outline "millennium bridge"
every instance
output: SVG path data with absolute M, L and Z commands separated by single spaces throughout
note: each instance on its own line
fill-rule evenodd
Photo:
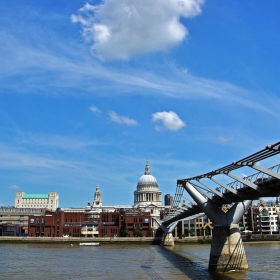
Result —
M 239 227 L 239 223 L 242 217 L 253 201 L 262 197 L 275 197 L 280 195 L 280 164 L 267 168 L 262 166 L 274 164 L 272 163 L 277 161 L 276 155 L 280 154 L 280 142 L 274 144 L 269 145 L 262 150 L 219 169 L 211 171 L 207 173 L 184 179 L 178 179 L 173 203 L 168 212 L 162 220 L 157 221 L 164 233 L 163 246 L 174 245 L 174 241 L 172 232 L 179 221 L 196 218 L 205 213 L 211 221 L 213 225 L 213 231 L 208 270 L 224 272 L 235 270 L 243 270 L 248 269 L 248 265 Z M 190 196 L 192 200 L 189 205 L 182 204 L 181 201 L 186 195 Z M 253 174 L 248 176 L 243 174 Z M 224 205 L 228 209 L 226 212 Z

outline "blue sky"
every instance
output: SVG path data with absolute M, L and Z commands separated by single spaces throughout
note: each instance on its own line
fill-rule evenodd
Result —
M 156 177 L 162 194 L 174 194 L 177 179 L 194 176 L 223 166 L 257 151 L 269 144 L 279 141 L 280 101 L 279 89 L 280 58 L 279 19 L 280 1 L 249 1 L 155 0 L 53 1 L 24 1 L 0 1 L 0 186 L 1 190 L 0 205 L 14 205 L 15 192 L 38 193 L 59 192 L 61 207 L 81 207 L 92 201 L 96 185 L 100 184 L 104 205 L 131 205 L 138 180 L 144 173 L 145 163 L 148 158 L 152 174 Z M 274 163 L 280 163 L 277 156 Z

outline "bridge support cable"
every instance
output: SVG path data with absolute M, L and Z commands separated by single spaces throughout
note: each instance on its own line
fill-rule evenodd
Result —
M 180 205 L 182 205 L 182 200 L 183 194 L 185 190 L 182 185 L 177 185 L 174 198 L 171 206 L 168 210 L 168 211 L 165 215 L 163 219 L 164 220 L 172 219 L 173 217 L 182 213 L 182 208 Z M 183 212 L 186 211 L 190 210 L 189 209 L 185 209 Z M 187 200 L 189 200 L 188 198 Z

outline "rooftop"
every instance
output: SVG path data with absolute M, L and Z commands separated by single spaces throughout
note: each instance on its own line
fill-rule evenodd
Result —
M 23 194 L 22 197 L 24 199 L 48 199 L 49 197 L 49 195 L 47 194 Z

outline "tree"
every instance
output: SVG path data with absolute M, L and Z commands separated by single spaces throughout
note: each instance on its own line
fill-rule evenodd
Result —
M 134 236 L 137 237 L 142 237 L 143 236 L 142 231 L 141 231 L 137 229 L 135 230 L 134 231 Z
M 148 237 L 153 236 L 153 232 L 151 228 L 149 229 L 148 230 L 146 236 Z
M 130 232 L 129 232 L 128 228 L 124 228 L 121 232 L 121 236 L 125 237 L 130 236 Z

